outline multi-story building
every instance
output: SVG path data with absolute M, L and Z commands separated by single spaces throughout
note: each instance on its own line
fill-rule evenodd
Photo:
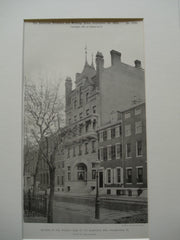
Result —
M 111 52 L 111 66 L 106 68 L 104 66 L 104 59 L 102 53 L 97 52 L 96 57 L 96 69 L 93 64 L 89 65 L 86 58 L 85 64 L 82 72 L 76 74 L 75 84 L 75 88 L 72 90 L 72 79 L 68 77 L 65 82 L 66 108 L 66 126 L 67 132 L 64 143 L 65 144 L 64 155 L 64 190 L 72 192 L 90 192 L 95 189 L 96 184 L 95 182 L 98 158 L 98 153 L 97 130 L 106 126 L 112 111 L 122 111 L 128 109 L 132 106 L 132 101 L 138 101 L 145 102 L 144 71 L 141 67 L 141 62 L 138 60 L 135 61 L 135 66 L 131 66 L 126 64 L 121 61 L 121 54 L 113 49 Z M 124 173 L 124 166 L 121 161 L 114 159 L 116 155 L 115 151 L 117 151 L 119 155 L 117 155 L 119 159 L 123 158 L 123 138 L 122 127 L 121 125 L 122 119 L 119 120 L 118 125 L 111 133 L 107 133 L 106 137 L 109 145 L 114 146 L 111 148 L 113 152 L 111 164 L 113 163 L 115 168 L 117 168 L 117 176 L 118 180 L 115 184 L 120 187 L 125 184 L 123 175 Z M 104 178 L 103 173 L 99 172 L 100 185 L 106 184 L 103 181 Z M 107 159 L 110 157 L 108 147 L 104 152 L 103 158 Z M 119 132 L 118 139 L 112 136 Z M 108 176 L 110 180 L 112 174 L 108 170 Z M 113 134 L 110 139 L 108 134 Z M 126 162 L 130 164 L 130 159 Z M 102 155 L 101 149 L 99 155 Z M 130 169 L 129 165 L 126 167 Z
M 75 89 L 72 91 L 72 80 L 69 78 L 66 79 L 66 124 L 67 132 L 65 142 L 65 160 L 64 164 L 65 172 L 65 191 L 79 192 L 85 191 L 87 192 L 93 190 L 95 187 L 95 177 L 94 173 L 95 171 L 94 167 L 97 160 L 97 134 L 96 132 L 98 124 L 99 118 L 99 94 L 98 85 L 96 79 L 96 71 L 93 65 L 89 65 L 86 60 L 82 73 L 76 73 Z
M 112 112 L 110 121 L 106 124 L 102 126 L 98 129 L 99 149 L 99 159 L 101 162 L 101 166 L 99 170 L 99 182 L 100 192 L 105 194 L 122 195 L 140 195 L 143 191 L 147 189 L 147 168 L 146 145 L 146 128 L 145 105 L 146 104 L 142 103 L 134 106 L 124 111 L 120 112 Z

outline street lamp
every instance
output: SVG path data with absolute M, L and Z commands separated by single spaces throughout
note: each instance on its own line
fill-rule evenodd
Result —
M 94 164 L 96 164 L 96 169 L 97 167 L 96 172 L 96 191 L 95 206 L 95 218 L 98 219 L 100 218 L 100 207 L 99 192 L 99 173 L 98 169 L 100 165 L 100 162 L 98 161 Z

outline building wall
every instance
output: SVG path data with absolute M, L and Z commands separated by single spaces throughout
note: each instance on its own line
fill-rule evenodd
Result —
M 124 170 L 125 187 L 138 187 L 147 188 L 147 163 L 146 142 L 146 121 L 145 108 L 145 104 L 142 104 L 134 108 L 132 108 L 127 111 L 123 112 L 123 123 L 124 121 L 123 128 L 123 133 L 124 145 L 123 143 L 124 149 L 123 151 L 124 155 L 124 166 L 125 172 Z M 138 183 L 137 180 L 137 167 L 142 167 L 143 169 L 143 183 Z M 126 169 L 131 167 L 132 169 L 132 183 L 127 183 L 126 170 Z M 137 141 L 142 141 L 142 156 L 137 157 Z M 127 142 L 131 144 L 131 157 L 127 159 L 126 152 L 126 146 Z M 141 121 L 142 125 L 142 129 L 141 133 L 136 133 L 136 123 Z M 125 127 L 128 125 L 132 126 L 131 127 L 131 132 L 130 136 L 126 136 L 125 133 Z M 129 118 L 125 118 L 126 113 L 130 113 L 130 117 Z M 142 112 L 136 115 L 134 112 L 138 110 Z
M 66 125 L 67 133 L 65 141 L 65 153 L 64 157 L 65 161 L 64 172 L 65 172 L 64 179 L 64 190 L 72 192 L 86 192 L 90 191 L 94 188 L 95 184 L 95 179 L 92 178 L 92 174 L 93 164 L 97 159 L 97 137 L 96 130 L 99 124 L 99 113 L 98 92 L 95 81 L 93 82 L 92 78 L 96 72 L 94 68 L 86 63 L 81 74 L 79 72 L 76 76 L 76 87 L 70 93 L 68 90 L 68 100 L 66 103 Z M 78 177 L 81 172 L 80 167 L 85 167 L 85 177 L 83 174 L 83 179 L 78 179 Z M 94 142 L 94 151 L 92 151 L 92 142 Z M 79 146 L 81 146 L 81 154 L 79 154 Z M 86 153 L 85 144 L 88 151 Z M 87 124 L 89 124 L 87 129 Z
M 99 138 L 99 159 L 101 162 L 101 167 L 103 174 L 103 186 L 101 190 L 101 194 L 130 195 L 138 195 L 138 192 L 147 188 L 147 167 L 146 144 L 146 125 L 145 108 L 145 104 L 140 104 L 125 111 L 121 113 L 121 119 L 115 123 L 110 123 L 102 127 L 98 130 Z M 105 160 L 103 157 L 102 149 L 108 147 L 112 152 L 111 147 L 112 145 L 116 146 L 115 155 L 114 159 L 108 157 Z M 132 174 L 131 181 L 128 181 L 127 172 L 130 168 L 132 170 Z M 121 150 L 123 151 L 119 154 L 117 159 L 117 144 L 119 144 L 122 146 Z M 127 156 L 127 144 L 131 144 L 130 156 Z M 140 156 L 137 155 L 137 141 L 141 141 L 139 150 Z M 116 128 L 115 136 L 112 140 L 111 133 L 111 129 Z M 103 140 L 103 132 L 107 131 L 107 139 Z M 108 171 L 112 171 L 110 172 L 111 178 L 109 182 L 108 175 Z M 138 171 L 139 171 L 140 176 L 143 170 L 143 176 L 138 178 Z M 118 181 L 117 171 L 119 171 L 120 176 Z M 121 125 L 121 130 L 118 134 L 118 130 Z M 119 168 L 121 170 L 116 170 Z
M 139 67 L 135 67 L 122 63 L 119 58 L 116 63 L 108 68 L 102 68 L 100 76 L 100 83 L 101 105 L 101 124 L 104 125 L 108 120 L 110 114 L 112 110 L 118 111 L 122 111 L 131 107 L 134 97 L 142 102 L 146 101 L 145 100 L 145 91 L 144 74 L 144 70 Z

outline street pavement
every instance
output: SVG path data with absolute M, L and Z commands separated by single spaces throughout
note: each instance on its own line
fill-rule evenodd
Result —
M 55 201 L 54 204 L 54 223 L 117 223 L 119 219 L 126 217 L 128 217 L 138 215 L 146 212 L 145 210 L 143 211 L 128 211 L 113 210 L 104 208 L 100 208 L 100 219 L 95 219 L 95 208 L 96 207 L 83 204 L 78 204 L 74 203 L 64 202 Z
M 138 222 L 139 218 L 147 219 L 147 199 L 142 199 L 137 197 L 117 196 L 100 196 L 100 219 L 95 219 L 95 196 L 93 196 L 82 194 L 71 194 L 55 193 L 54 206 L 54 211 L 53 215 L 54 223 L 103 223 L 107 224 L 114 223 L 122 223 L 122 221 L 128 221 L 133 219 L 133 222 Z M 40 217 L 30 216 L 26 216 L 24 220 L 27 222 L 46 222 L 46 218 Z

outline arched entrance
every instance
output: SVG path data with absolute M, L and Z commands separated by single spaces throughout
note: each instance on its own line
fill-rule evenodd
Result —
M 76 174 L 78 182 L 79 181 L 87 181 L 87 167 L 84 163 L 80 163 L 76 165 L 76 173 L 78 174 Z

